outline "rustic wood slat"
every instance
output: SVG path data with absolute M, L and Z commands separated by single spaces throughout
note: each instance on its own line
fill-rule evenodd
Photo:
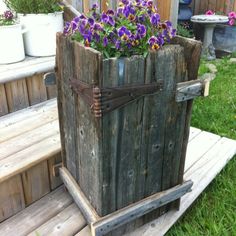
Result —
M 29 106 L 28 93 L 25 79 L 20 80 L 16 81 L 15 81 L 5 84 L 7 100 L 8 102 L 8 106 L 9 112 L 13 112 L 24 108 Z
M 59 169 L 60 175 L 60 176 L 65 186 L 68 190 L 73 199 L 85 218 L 87 223 L 90 224 L 97 221 L 99 218 L 99 217 L 94 209 L 84 194 L 81 190 L 77 183 L 68 170 L 64 167 L 63 167 Z
M 191 159 L 186 159 L 185 167 L 185 171 L 188 171 L 195 162 L 196 161 L 202 156 L 210 150 L 210 148 L 214 147 L 215 144 L 220 140 L 220 136 L 203 131 L 197 135 L 191 142 L 189 142 L 187 150 L 187 156 L 189 156 L 191 152 Z M 201 146 L 201 148 L 198 147 Z
M 85 103 L 81 97 L 77 95 L 77 107 L 75 117 L 76 117 L 77 129 L 76 134 L 78 145 L 75 151 L 79 155 L 75 157 L 77 168 L 77 179 L 82 190 L 98 213 L 101 214 L 102 210 L 101 202 L 102 190 L 102 171 L 102 157 L 101 148 L 99 144 L 101 141 L 100 120 L 95 118 L 91 111 L 90 107 Z M 100 73 L 101 53 L 97 52 L 93 49 L 85 48 L 81 45 L 75 43 L 75 62 L 77 66 L 75 69 L 76 80 L 77 79 L 90 84 L 98 85 L 100 77 Z
M 0 161 L 0 182 L 2 182 L 7 179 L 17 174 L 22 172 L 39 163 L 60 152 L 60 141 L 59 134 L 56 134 L 56 135 L 46 138 L 35 146 L 31 146 L 16 153 Z
M 8 108 L 7 99 L 6 95 L 5 88 L 4 84 L 0 84 L 0 117 L 5 115 L 8 114 Z
M 82 215 L 75 204 L 73 203 L 58 214 L 54 217 L 52 218 L 44 224 L 39 227 L 29 234 L 27 235 L 30 236 L 34 236 L 38 234 L 38 235 L 43 236 L 59 236 L 57 235 L 64 236 L 73 236 L 83 228 L 86 224 L 86 223 Z
M 62 161 L 61 153 L 59 153 L 55 155 L 48 160 L 49 177 L 50 179 L 50 186 L 51 190 L 53 190 L 62 184 L 61 177 L 60 179 L 59 172 L 57 173 L 55 173 L 55 169 L 53 169 L 55 165 L 57 165 L 61 163 Z
M 55 216 L 72 203 L 71 197 L 67 194 L 63 188 L 60 188 L 47 195 L 38 201 L 37 201 L 28 207 L 12 217 L 0 224 L 0 235 L 15 236 L 24 236 L 30 233 L 37 228 Z
M 58 81 L 58 97 L 60 97 L 60 103 L 58 103 L 59 113 L 61 115 L 60 120 L 61 124 L 60 126 L 61 130 L 62 146 L 62 154 L 64 159 L 65 154 L 70 156 L 70 161 L 67 161 L 64 163 L 72 174 L 75 179 L 77 178 L 76 167 L 76 161 L 77 153 L 73 151 L 76 150 L 77 143 L 75 142 L 77 129 L 74 127 L 77 127 L 76 122 L 75 115 L 77 104 L 76 98 L 72 91 L 70 87 L 69 80 L 76 77 L 75 76 L 74 68 L 76 68 L 75 64 L 74 47 L 70 40 L 63 37 L 61 41 L 57 40 L 59 50 L 57 58 L 59 67 L 58 76 L 59 74 Z M 70 121 L 66 124 L 62 122 L 65 119 Z M 61 68 L 67 68 L 67 70 L 62 71 Z M 64 80 L 61 79 L 64 78 Z
M 47 91 L 45 86 L 43 82 L 43 79 L 42 74 L 40 74 L 26 79 L 28 94 L 29 100 L 29 104 L 32 105 L 42 102 L 47 100 Z
M 149 236 L 164 235 L 171 227 L 184 213 L 202 192 L 236 153 L 236 141 L 225 138 L 222 138 L 215 144 L 213 148 L 209 147 L 209 151 L 199 158 L 199 159 L 196 163 L 192 165 L 190 169 L 186 172 L 184 177 L 187 179 L 191 179 L 193 182 L 192 192 L 182 197 L 179 211 L 171 211 L 157 219 L 124 236 Z M 185 159 L 190 161 L 192 153 L 188 153 L 191 154 Z
M 6 83 L 27 77 L 33 76 L 36 74 L 44 73 L 46 72 L 53 71 L 55 66 L 55 56 L 51 57 L 41 57 L 39 58 L 29 57 L 25 60 L 21 62 L 7 65 L 0 65 L 0 83 Z
M 26 108 L 7 115 L 0 117 L 0 130 L 1 132 L 2 128 L 14 125 L 19 122 L 31 117 L 31 118 L 34 117 L 34 118 L 43 113 L 47 113 L 48 111 L 57 107 L 57 104 L 56 99 L 52 99 L 50 100 L 49 100 L 33 106 L 32 107 L 28 107 Z
M 25 208 L 24 192 L 23 191 L 21 176 L 17 175 L 5 182 L 0 184 L 0 222 L 1 222 L 16 213 Z M 6 235 L 4 232 L 2 235 Z
M 101 218 L 101 219 L 91 225 L 92 236 L 101 236 L 122 225 L 140 217 L 159 207 L 164 205 L 180 197 L 189 192 L 193 183 L 191 181 L 187 181 L 180 185 L 174 187 L 162 192 L 157 193 L 142 200 L 117 211 L 106 216 Z
M 24 192 L 25 199 L 25 203 L 26 205 L 30 205 L 31 204 L 45 195 L 50 192 L 50 186 L 49 181 L 48 170 L 47 161 L 45 161 L 41 163 L 22 173 L 22 180 Z
M 56 122 L 52 122 L 57 119 L 57 110 L 54 106 L 54 108 L 50 110 L 47 112 L 43 112 L 38 114 L 34 116 L 29 117 L 14 123 L 9 125 L 5 127 L 0 130 L 0 142 L 4 142 L 17 136 L 29 131 L 31 131 L 39 127 L 48 124 L 46 123 L 50 123 L 52 127 L 55 131 L 58 131 L 58 123 Z M 14 120 L 14 113 L 12 117 Z
M 49 123 L 44 124 L 27 132 L 20 133 L 20 134 L 4 142 L 4 141 L 0 143 L 0 160 L 1 160 L 18 152 L 30 146 L 32 146 L 45 139 L 57 133 L 59 128 L 58 127 L 58 122 L 55 118 L 55 120 Z

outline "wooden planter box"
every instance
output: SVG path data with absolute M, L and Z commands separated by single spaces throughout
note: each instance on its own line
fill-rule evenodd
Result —
M 146 59 L 141 56 L 133 56 L 129 58 L 118 59 L 114 58 L 104 60 L 100 53 L 58 34 L 57 41 L 57 66 L 58 88 L 58 101 L 63 159 L 65 166 L 76 180 L 86 197 L 100 216 L 104 216 L 149 196 L 183 183 L 183 174 L 187 142 L 189 133 L 192 99 L 191 95 L 178 93 L 176 88 L 181 87 L 179 83 L 196 79 L 201 49 L 201 43 L 183 38 L 176 38 L 173 42 L 181 45 L 169 45 L 156 52 L 150 52 Z M 171 208 L 178 208 L 179 200 L 152 213 L 156 217 Z M 142 224 L 151 217 L 147 216 L 139 220 L 138 224 Z M 122 235 L 125 231 L 119 231 L 118 235 Z

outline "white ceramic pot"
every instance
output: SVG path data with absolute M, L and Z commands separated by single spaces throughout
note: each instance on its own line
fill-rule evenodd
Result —
M 20 24 L 14 24 L 16 25 L 4 26 L 0 26 L 0 64 L 4 64 L 13 63 L 23 60 L 24 60 L 25 56 L 23 40 L 21 26 Z
M 57 13 L 41 14 L 18 14 L 19 20 L 22 25 L 25 32 L 23 36 L 24 40 L 25 50 L 26 54 L 32 56 L 51 56 L 56 54 L 56 32 L 63 32 L 63 12 L 55 12 Z

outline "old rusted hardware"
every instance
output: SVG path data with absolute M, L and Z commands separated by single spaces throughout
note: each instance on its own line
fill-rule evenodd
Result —
M 156 93 L 162 90 L 163 86 L 163 81 L 160 81 L 148 84 L 126 85 L 119 87 L 113 87 L 101 88 L 97 86 L 93 86 L 88 84 L 81 81 L 72 79 L 70 82 L 72 88 L 77 94 L 81 96 L 87 104 L 89 104 L 96 117 L 100 117 L 105 114 L 123 106 L 130 102 L 135 100 L 143 96 L 147 95 L 151 95 Z

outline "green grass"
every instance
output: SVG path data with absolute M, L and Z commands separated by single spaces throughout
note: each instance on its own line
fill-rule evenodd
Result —
M 167 236 L 236 236 L 236 158 L 234 158 L 201 195 L 198 199 L 182 218 L 167 234 Z M 236 139 L 236 64 L 229 64 L 229 58 L 225 58 L 221 60 L 214 62 L 218 70 L 215 80 L 211 82 L 210 95 L 208 98 L 198 99 L 194 102 L 194 105 L 191 125 L 204 130 L 234 139 Z M 203 60 L 198 74 L 202 74 L 208 72 Z

